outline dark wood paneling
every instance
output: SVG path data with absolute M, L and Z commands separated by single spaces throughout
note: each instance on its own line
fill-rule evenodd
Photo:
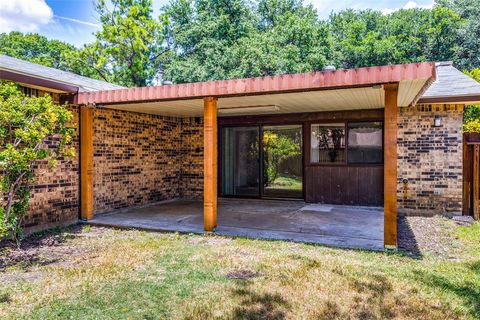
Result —
M 314 202 L 351 205 L 372 205 L 379 206 L 383 205 L 383 165 L 350 165 L 346 163 L 331 165 L 326 165 L 310 163 L 310 128 L 312 124 L 317 123 L 343 122 L 346 124 L 351 121 L 384 121 L 384 109 L 372 109 L 370 110 L 360 110 L 306 113 L 290 114 L 223 117 L 218 119 L 219 127 L 238 126 L 293 124 L 303 124 L 304 142 L 303 162 L 304 166 L 304 197 L 306 202 Z
M 307 166 L 305 171 L 306 197 L 306 202 L 316 202 L 332 204 L 362 205 L 369 206 L 379 206 L 383 205 L 383 166 L 360 166 L 354 167 L 336 166 Z
M 366 110 L 339 111 L 329 112 L 316 112 L 306 113 L 286 114 L 264 115 L 241 116 L 223 117 L 218 117 L 219 126 L 244 125 L 273 124 L 282 124 L 306 122 L 327 122 L 348 121 L 352 121 L 372 119 L 383 119 L 383 109 L 370 109 Z

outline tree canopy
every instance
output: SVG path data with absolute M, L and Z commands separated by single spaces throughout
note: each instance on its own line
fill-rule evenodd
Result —
M 127 86 L 142 86 L 156 84 L 163 79 L 178 83 L 302 72 L 321 70 L 326 64 L 344 68 L 425 61 L 437 61 L 452 60 L 462 70 L 471 70 L 480 66 L 480 0 L 438 0 L 432 9 L 403 9 L 387 14 L 372 10 L 346 10 L 331 14 L 327 20 L 320 20 L 315 9 L 301 0 L 172 0 L 161 9 L 158 16 L 153 15 L 152 0 L 112 0 L 110 5 L 100 0 L 96 7 L 103 28 L 95 33 L 96 41 L 79 49 L 69 45 L 34 34 L 23 35 L 17 32 L 0 35 L 0 52 L 14 56 Z

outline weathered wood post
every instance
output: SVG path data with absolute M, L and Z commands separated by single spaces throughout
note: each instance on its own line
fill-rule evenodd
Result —
M 93 108 L 84 105 L 79 107 L 80 111 L 80 213 L 81 219 L 92 219 L 94 215 L 93 212 L 93 174 L 94 170 L 93 159 Z
M 213 97 L 205 97 L 204 100 L 204 230 L 211 232 L 217 225 L 217 99 Z
M 397 248 L 397 183 L 397 152 L 398 110 L 397 100 L 398 92 L 398 84 L 388 84 L 384 85 L 385 95 L 384 124 L 384 244 L 386 248 Z

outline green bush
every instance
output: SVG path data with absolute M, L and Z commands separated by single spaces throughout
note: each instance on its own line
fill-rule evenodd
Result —
M 467 122 L 463 125 L 463 129 L 465 133 L 480 133 L 480 119 L 476 118 L 478 119 L 474 119 Z
M 23 217 L 28 213 L 31 187 L 35 177 L 35 165 L 42 161 L 46 161 L 53 167 L 60 156 L 73 156 L 74 150 L 69 145 L 72 139 L 73 130 L 66 125 L 72 118 L 73 114 L 63 106 L 54 103 L 49 95 L 38 97 L 29 97 L 23 94 L 16 85 L 10 82 L 0 82 L 0 238 L 8 236 L 19 243 L 21 238 Z M 47 139 L 51 142 L 46 144 Z

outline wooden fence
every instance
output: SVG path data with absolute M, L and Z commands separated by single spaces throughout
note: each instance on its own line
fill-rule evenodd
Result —
M 480 133 L 464 133 L 463 158 L 463 214 L 473 216 L 476 220 L 480 219 Z

